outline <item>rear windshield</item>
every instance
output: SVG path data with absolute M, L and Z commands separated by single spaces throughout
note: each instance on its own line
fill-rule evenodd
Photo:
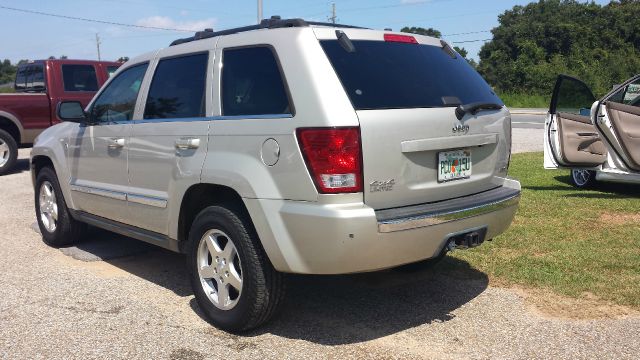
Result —
M 420 108 L 452 106 L 451 97 L 456 97 L 463 104 L 478 102 L 504 104 L 479 74 L 459 55 L 454 59 L 440 47 L 435 46 L 393 42 L 373 41 L 352 41 L 356 52 L 349 53 L 335 40 L 326 40 L 320 42 L 356 110 L 377 109 Z

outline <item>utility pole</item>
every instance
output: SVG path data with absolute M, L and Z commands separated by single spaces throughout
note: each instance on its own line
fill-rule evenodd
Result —
M 335 3 L 336 2 L 332 3 L 332 16 L 328 19 L 334 24 L 336 24 L 337 17 L 336 14 L 336 7 Z
M 101 41 L 97 32 L 95 35 L 96 44 L 97 48 L 98 61 L 101 61 L 101 56 L 100 49 Z
M 258 11 L 257 18 L 257 23 L 260 24 L 263 18 L 263 5 L 262 0 L 257 0 Z

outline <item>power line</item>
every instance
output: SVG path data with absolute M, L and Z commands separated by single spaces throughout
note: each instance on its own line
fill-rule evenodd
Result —
M 492 31 L 490 30 L 484 30 L 480 31 L 477 31 L 461 33 L 447 34 L 442 35 L 444 36 L 452 36 L 467 35 L 471 34 L 488 33 Z
M 192 30 L 180 29 L 167 28 L 161 27 L 148 26 L 132 24 L 121 23 L 109 21 L 100 20 L 78 17 L 56 14 L 49 13 L 31 10 L 23 9 L 16 8 L 4 6 L 0 6 L 0 9 L 10 10 L 13 11 L 40 15 L 74 20 L 97 23 L 126 27 L 135 28 L 141 28 L 148 29 L 169 31 L 182 32 L 193 32 Z
M 452 42 L 456 44 L 465 43 L 482 42 L 490 41 L 494 39 L 476 39 L 478 40 L 474 40 L 458 41 L 454 41 Z

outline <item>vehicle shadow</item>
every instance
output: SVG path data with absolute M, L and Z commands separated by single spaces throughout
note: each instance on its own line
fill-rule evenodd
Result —
M 30 170 L 30 163 L 28 158 L 26 159 L 17 159 L 15 164 L 13 168 L 11 170 L 10 169 L 6 175 L 16 174 L 28 171 Z
M 640 185 L 634 184 L 607 182 L 597 182 L 592 189 L 602 193 L 601 194 L 587 193 L 575 193 L 564 195 L 570 197 L 600 198 L 611 199 L 617 198 L 640 197 Z M 578 189 L 572 186 L 570 175 L 566 175 L 564 176 L 556 176 L 554 177 L 557 181 L 571 186 L 574 190 Z
M 60 249 L 62 253 L 75 259 L 86 262 L 103 261 L 133 275 L 163 287 L 181 297 L 193 295 L 189 282 L 185 265 L 185 257 L 181 255 L 144 242 L 103 230 L 91 227 L 84 239 L 74 246 Z
M 456 317 L 452 312 L 481 294 L 488 286 L 488 277 L 465 262 L 448 256 L 443 261 L 429 269 L 412 272 L 389 270 L 370 273 L 332 276 L 287 275 L 287 293 L 279 315 L 263 327 L 243 335 L 250 337 L 268 333 L 287 338 L 303 340 L 326 345 L 351 344 L 383 337 L 425 324 L 448 321 Z M 163 287 L 182 297 L 192 295 L 183 255 L 177 254 L 133 239 L 96 229 L 90 232 L 86 239 L 75 247 L 96 257 L 93 261 L 101 260 L 133 275 Z M 206 321 L 194 298 L 189 304 L 199 316 Z
M 412 273 L 390 270 L 361 274 L 333 276 L 288 275 L 286 298 L 279 314 L 264 326 L 242 335 L 248 337 L 258 336 L 267 333 L 291 339 L 302 340 L 324 345 L 344 345 L 377 339 L 425 324 L 448 321 L 456 317 L 452 312 L 481 294 L 488 286 L 488 277 L 463 261 L 448 257 L 442 263 L 430 269 Z M 206 321 L 194 298 L 190 303 L 193 310 Z

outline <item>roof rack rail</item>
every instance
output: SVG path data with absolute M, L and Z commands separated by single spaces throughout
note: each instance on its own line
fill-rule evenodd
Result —
M 198 40 L 220 36 L 233 34 L 260 29 L 268 29 L 294 27 L 325 26 L 347 28 L 353 28 L 364 29 L 361 27 L 331 23 L 315 22 L 306 21 L 300 18 L 283 19 L 279 16 L 273 16 L 269 19 L 263 19 L 260 24 L 241 27 L 228 29 L 214 32 L 213 29 L 206 29 L 203 31 L 198 31 L 194 36 L 175 40 L 169 45 L 172 46 L 182 44 Z

